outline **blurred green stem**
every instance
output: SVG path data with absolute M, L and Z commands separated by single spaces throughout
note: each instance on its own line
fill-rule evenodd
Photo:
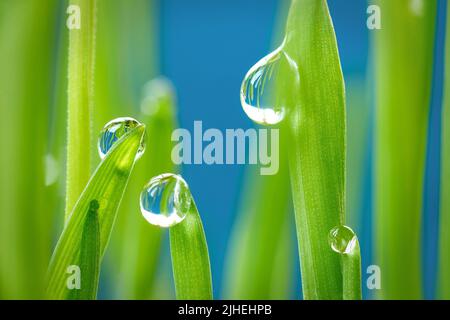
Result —
M 68 99 L 67 164 L 66 203 L 65 216 L 66 222 L 76 201 L 89 180 L 91 172 L 92 128 L 92 122 L 94 87 L 95 40 L 96 22 L 96 6 L 97 0 L 70 0 L 70 6 L 78 6 L 80 10 L 80 18 L 81 20 L 80 29 L 69 29 L 69 36 L 68 82 Z
M 171 159 L 171 135 L 176 125 L 175 93 L 170 81 L 163 78 L 157 78 L 148 82 L 144 87 L 144 95 L 141 104 L 142 120 L 146 125 L 148 150 L 136 165 L 134 174 L 130 179 L 129 186 L 124 198 L 124 204 L 119 213 L 118 221 L 123 229 L 113 237 L 115 246 L 120 250 L 118 255 L 120 279 L 117 283 L 117 290 L 119 297 L 127 299 L 147 299 L 151 296 L 153 289 L 153 284 L 159 260 L 164 230 L 159 227 L 151 225 L 141 216 L 139 203 L 136 197 L 151 177 L 168 172 L 176 172 L 177 170 Z
M 0 145 L 2 149 L 0 160 L 0 298 L 9 299 L 34 299 L 43 297 L 45 273 L 50 254 L 52 239 L 52 220 L 54 208 L 50 193 L 51 187 L 45 185 L 45 158 L 47 150 L 49 107 L 54 73 L 50 72 L 54 59 L 54 43 L 57 27 L 57 18 L 60 13 L 57 1 L 27 1 L 1 0 L 0 5 Z
M 230 244 L 227 260 L 226 275 L 224 283 L 225 289 L 225 298 L 230 299 L 289 299 L 289 286 L 292 282 L 291 265 L 292 259 L 291 244 L 292 240 L 290 227 L 293 222 L 290 204 L 291 203 L 289 177 L 285 140 L 280 138 L 280 169 L 276 175 L 268 176 L 260 176 L 259 172 L 249 171 L 247 179 L 248 183 L 241 199 L 242 207 L 236 220 Z
M 373 2 L 380 7 L 382 15 L 382 30 L 373 30 L 374 42 L 376 97 L 375 152 L 375 188 L 376 250 L 377 260 L 382 272 L 381 297 L 385 299 L 420 299 L 422 295 L 421 274 L 421 216 L 428 119 L 432 76 L 436 7 L 437 0 L 420 1 L 420 6 L 413 7 L 412 1 L 402 0 L 380 0 Z
M 444 101 L 442 115 L 442 149 L 441 195 L 440 238 L 438 286 L 438 298 L 443 299 L 450 299 L 450 6 L 448 3 L 447 8 L 447 22 L 446 45 L 445 60 L 444 91 Z

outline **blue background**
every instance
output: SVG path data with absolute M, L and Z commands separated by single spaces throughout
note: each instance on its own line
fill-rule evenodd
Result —
M 202 120 L 204 129 L 248 128 L 254 126 L 241 109 L 239 98 L 239 90 L 242 79 L 249 68 L 275 46 L 277 19 L 285 14 L 286 0 L 191 0 L 162 0 L 159 4 L 159 29 L 160 67 L 161 73 L 171 79 L 177 89 L 180 127 L 192 130 L 194 120 Z M 213 275 L 214 295 L 219 299 L 222 286 L 223 270 L 228 241 L 237 209 L 245 166 L 226 166 L 189 165 L 182 168 L 183 175 L 190 185 L 203 219 L 209 247 Z M 432 299 L 436 272 L 436 249 L 439 203 L 440 115 L 441 110 L 446 1 L 440 0 L 436 48 L 435 69 L 425 184 L 424 223 L 424 278 L 426 297 Z M 369 67 L 369 31 L 366 27 L 366 0 L 328 0 L 336 31 L 344 77 L 357 76 L 365 77 Z M 360 190 L 364 200 L 361 209 L 363 216 L 363 235 L 359 234 L 363 253 L 363 277 L 366 266 L 372 264 L 371 231 L 371 149 L 369 144 L 365 167 L 364 190 Z M 298 291 L 292 298 L 298 298 L 300 290 L 297 284 Z M 254 202 L 259 197 L 255 193 Z

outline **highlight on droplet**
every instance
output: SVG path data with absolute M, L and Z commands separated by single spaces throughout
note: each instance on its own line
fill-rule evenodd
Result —
M 191 206 L 192 198 L 188 185 L 182 177 L 178 175 L 170 173 L 165 173 L 152 178 L 145 186 L 142 191 L 140 197 L 140 206 L 142 215 L 150 224 L 166 228 L 173 226 L 183 221 L 188 213 Z
M 121 117 L 113 120 L 107 123 L 102 130 L 99 136 L 98 143 L 98 152 L 101 159 L 104 159 L 108 152 L 117 141 L 127 133 L 141 124 L 140 122 L 133 118 L 129 117 Z M 139 159 L 145 151 L 145 135 L 142 140 L 135 159 Z
M 279 123 L 284 119 L 286 112 L 285 101 L 281 95 L 277 94 L 276 81 L 281 72 L 287 71 L 292 72 L 294 63 L 283 50 L 285 42 L 284 40 L 282 45 L 272 52 L 257 62 L 247 73 L 242 83 L 240 93 L 240 99 L 243 110 L 251 120 L 259 124 L 266 125 L 274 125 Z
M 358 240 L 356 235 L 350 227 L 344 225 L 340 225 L 331 229 L 328 236 L 328 241 L 333 251 L 342 254 L 348 254 L 352 253 L 356 245 Z

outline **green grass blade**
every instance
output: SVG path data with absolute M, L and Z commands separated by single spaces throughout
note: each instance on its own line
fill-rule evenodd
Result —
M 382 29 L 374 31 L 374 47 L 376 95 L 375 152 L 375 210 L 376 228 L 375 232 L 377 263 L 382 271 L 381 297 L 387 299 L 422 299 L 421 272 L 421 218 L 423 199 L 423 186 L 425 167 L 427 131 L 432 75 L 436 9 L 437 0 L 420 1 L 420 6 L 412 6 L 413 1 L 401 0 L 381 0 L 373 2 L 380 7 L 382 15 Z
M 46 267 L 51 253 L 53 204 L 51 190 L 45 186 L 45 174 L 44 159 L 47 151 L 48 119 L 52 84 L 55 75 L 50 71 L 54 58 L 54 43 L 57 27 L 57 18 L 60 13 L 57 1 L 17 1 L 1 0 L 0 5 L 0 144 L 2 149 L 0 162 L 0 299 L 25 299 L 42 298 L 44 292 Z
M 70 5 L 77 5 L 80 9 L 81 20 L 80 29 L 75 29 L 69 30 L 68 87 L 68 113 L 67 168 L 66 203 L 65 217 L 66 222 L 77 200 L 89 179 L 91 171 L 92 130 L 92 122 L 94 87 L 95 41 L 96 17 L 96 0 L 70 0 Z
M 158 23 L 156 18 L 158 11 L 154 0 L 133 0 L 132 7 L 125 1 L 99 1 L 98 6 L 98 21 L 96 37 L 95 111 L 94 122 L 95 131 L 99 132 L 106 122 L 112 119 L 126 115 L 132 116 L 147 125 L 147 145 L 159 152 L 146 152 L 136 165 L 125 194 L 105 259 L 105 270 L 101 280 L 113 284 L 114 290 L 104 291 L 105 295 L 100 298 L 147 299 L 152 289 L 152 283 L 160 247 L 162 231 L 148 224 L 142 224 L 137 196 L 148 178 L 164 172 L 174 172 L 170 159 L 166 164 L 165 149 L 170 147 L 163 144 L 164 149 L 159 149 L 165 139 L 165 127 L 158 132 L 151 123 L 149 117 L 142 115 L 139 108 L 142 97 L 142 87 L 157 74 L 157 35 Z M 159 171 L 157 166 L 162 162 L 166 169 Z
M 125 196 L 118 222 L 122 224 L 122 233 L 115 235 L 116 244 L 119 248 L 119 260 L 121 280 L 117 280 L 119 297 L 127 299 L 148 299 L 153 291 L 153 284 L 160 254 L 164 229 L 150 224 L 141 216 L 139 203 L 136 198 L 140 193 L 150 177 L 166 172 L 175 172 L 176 168 L 171 159 L 171 135 L 176 125 L 175 112 L 175 95 L 173 87 L 169 80 L 161 78 L 156 78 L 145 85 L 144 96 L 141 107 L 144 115 L 140 119 L 146 124 L 147 136 L 147 145 L 157 152 L 147 152 L 136 165 L 135 169 Z
M 361 258 L 359 241 L 356 239 L 355 247 L 347 254 L 342 254 L 342 262 L 343 284 L 343 300 L 362 300 L 361 268 Z
M 55 299 L 65 299 L 71 291 L 66 288 L 66 268 L 71 265 L 79 265 L 80 246 L 84 221 L 90 205 L 91 201 L 95 200 L 99 203 L 98 215 L 100 230 L 100 256 L 102 257 L 108 243 L 118 208 L 135 162 L 136 155 L 145 131 L 144 126 L 138 126 L 118 141 L 98 167 L 77 202 L 57 244 L 49 266 L 49 279 L 47 291 L 49 297 Z
M 258 168 L 247 169 L 245 180 L 244 190 L 241 194 L 241 202 L 229 243 L 223 282 L 224 288 L 223 296 L 227 299 L 289 299 L 293 287 L 292 256 L 293 245 L 292 228 L 293 218 L 290 212 L 291 207 L 290 188 L 285 138 L 282 134 L 278 148 L 280 162 L 278 174 L 270 176 L 261 176 Z M 274 43 L 277 48 L 283 40 L 286 19 L 289 8 L 289 1 L 283 1 L 279 4 L 274 33 Z M 276 96 L 272 95 L 271 99 L 275 100 Z M 277 149 L 272 145 L 272 150 Z M 273 86 L 268 89 L 273 90 Z
M 328 234 L 333 227 L 344 223 L 345 201 L 346 122 L 344 90 L 344 84 L 333 26 L 326 1 L 322 0 L 293 0 L 289 14 L 286 31 L 286 42 L 284 50 L 293 65 L 293 70 L 279 81 L 285 81 L 283 92 L 289 106 L 288 123 L 290 135 L 289 157 L 293 198 L 296 220 L 302 278 L 304 299 L 343 299 L 343 293 L 341 265 L 340 257 L 333 252 L 328 243 Z M 300 79 L 296 80 L 294 72 L 299 72 Z
M 176 297 L 180 300 L 209 300 L 213 298 L 212 291 L 212 282 L 209 257 L 207 244 L 200 216 L 193 199 L 188 213 L 184 220 L 180 223 L 170 228 L 170 245 L 172 260 L 173 274 L 175 283 Z
M 450 5 L 447 5 L 447 23 L 445 63 L 444 88 L 444 101 L 442 117 L 442 159 L 441 164 L 441 198 L 440 221 L 439 260 L 438 287 L 438 298 L 443 299 L 450 299 Z
M 100 269 L 100 237 L 98 213 L 99 204 L 96 200 L 92 200 L 89 205 L 88 212 L 85 219 L 80 247 L 80 260 L 79 265 L 81 272 L 81 285 L 80 290 L 72 290 L 70 299 L 87 300 L 96 300 Z
M 291 282 L 292 275 L 289 261 L 291 257 L 290 235 L 291 231 L 289 227 L 290 217 L 290 193 L 289 174 L 287 168 L 286 148 L 281 143 L 280 150 L 280 170 L 276 175 L 268 176 L 260 176 L 258 171 L 249 173 L 250 181 L 246 187 L 242 199 L 243 205 L 235 224 L 230 244 L 224 284 L 225 288 L 225 298 L 230 299 L 289 299 L 289 286 Z M 284 264 L 279 264 L 281 260 L 276 258 L 285 255 Z M 284 290 L 280 289 L 279 285 L 284 286 Z

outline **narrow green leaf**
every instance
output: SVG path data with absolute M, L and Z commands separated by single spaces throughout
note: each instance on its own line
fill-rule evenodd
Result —
M 189 212 L 182 222 L 170 228 L 170 245 L 176 294 L 177 299 L 182 300 L 209 300 L 213 298 L 212 291 L 212 282 L 209 257 L 207 244 L 200 216 L 197 208 L 193 199 Z
M 289 174 L 287 166 L 286 147 L 281 141 L 279 148 L 280 152 L 280 169 L 276 175 L 268 176 L 260 176 L 258 171 L 249 173 L 249 181 L 242 194 L 242 206 L 234 227 L 227 259 L 226 275 L 224 283 L 225 289 L 225 298 L 230 299 L 289 299 L 289 287 L 292 282 L 291 265 L 289 261 L 291 257 L 291 231 L 290 224 L 292 216 L 290 214 L 290 193 Z M 271 145 L 273 151 L 275 146 Z M 284 259 L 277 259 L 284 256 Z
M 356 239 L 355 245 L 353 249 L 349 253 L 341 255 L 342 262 L 343 284 L 343 300 L 362 300 L 361 268 L 361 258 L 359 241 Z
M 98 204 L 97 200 L 92 200 L 89 205 L 88 212 L 85 219 L 80 247 L 80 265 L 79 265 L 81 272 L 81 286 L 79 290 L 72 290 L 71 293 L 70 299 L 87 300 L 96 300 L 100 269 L 100 235 L 98 215 L 99 204 Z
M 447 5 L 447 23 L 445 63 L 444 88 L 444 101 L 442 117 L 442 138 L 441 191 L 440 227 L 439 258 L 438 289 L 438 298 L 443 299 L 450 299 L 450 5 Z
M 413 6 L 410 0 L 380 0 L 372 2 L 380 7 L 382 18 L 382 30 L 373 30 L 374 38 L 374 51 L 376 94 L 375 155 L 375 212 L 376 262 L 382 271 L 381 297 L 385 299 L 422 299 L 421 270 L 421 218 L 423 199 L 423 186 L 432 73 L 436 10 L 437 0 L 420 1 L 420 6 Z
M 49 266 L 49 279 L 47 291 L 49 297 L 55 299 L 63 299 L 68 297 L 69 291 L 66 286 L 66 270 L 68 266 L 75 265 L 79 266 L 80 260 L 80 248 L 85 218 L 92 200 L 98 201 L 98 217 L 100 229 L 100 258 L 104 253 L 113 227 L 114 221 L 130 175 L 134 165 L 137 152 L 145 132 L 145 126 L 138 126 L 123 137 L 112 147 L 108 154 L 98 167 L 77 202 L 58 241 Z
M 291 214 L 291 204 L 287 151 L 285 135 L 281 135 L 278 145 L 271 145 L 271 150 L 279 149 L 279 171 L 275 175 L 267 176 L 262 176 L 257 168 L 247 169 L 240 207 L 230 239 L 225 269 L 224 286 L 224 298 L 229 299 L 289 299 L 293 286 L 293 257 L 292 252 L 294 243 L 292 235 L 293 216 Z M 283 40 L 286 23 L 286 19 L 290 5 L 289 1 L 280 1 L 275 25 L 274 38 L 274 44 L 277 48 Z M 273 82 L 266 88 L 272 93 L 270 98 L 275 103 L 276 96 Z
M 80 15 L 80 29 L 73 29 L 69 30 L 68 86 L 68 118 L 67 165 L 66 204 L 65 214 L 66 222 L 76 202 L 88 181 L 91 174 L 91 154 L 93 137 L 92 132 L 92 122 L 94 87 L 95 41 L 96 19 L 96 6 L 97 0 L 70 0 L 69 7 L 74 6 L 78 6 Z M 76 11 L 68 11 L 69 14 L 76 15 Z
M 333 252 L 328 243 L 328 234 L 333 227 L 344 224 L 345 202 L 346 120 L 345 110 L 344 83 L 339 58 L 337 45 L 333 27 L 326 0 L 292 0 L 286 30 L 286 41 L 284 49 L 291 68 L 280 80 L 281 95 L 285 97 L 289 106 L 287 128 L 290 133 L 289 154 L 293 200 L 295 212 L 302 278 L 304 299 L 343 299 L 342 273 L 340 257 Z
M 56 0 L 43 1 L 27 0 L 23 1 L 3 0 L 0 3 L 0 143 L 2 150 L 0 163 L 0 298 L 11 299 L 34 299 L 43 297 L 45 290 L 45 277 L 46 269 L 51 252 L 54 204 L 51 187 L 45 185 L 45 160 L 48 149 L 48 119 L 54 73 L 50 71 L 54 61 L 55 39 L 57 27 L 57 17 L 62 14 Z
M 130 178 L 130 184 L 124 197 L 124 202 L 119 213 L 118 222 L 122 224 L 122 232 L 113 236 L 116 245 L 120 251 L 118 261 L 120 278 L 117 282 L 119 297 L 127 299 L 148 299 L 153 291 L 153 285 L 161 251 L 161 246 L 164 232 L 162 228 L 150 224 L 141 216 L 139 201 L 136 201 L 136 195 L 140 194 L 144 185 L 148 182 L 149 178 L 165 172 L 175 172 L 176 168 L 171 159 L 171 135 L 176 125 L 175 112 L 175 95 L 173 87 L 169 80 L 162 78 L 156 78 L 148 83 L 144 89 L 144 95 L 141 105 L 143 116 L 139 117 L 146 124 L 147 136 L 147 144 L 154 152 L 146 152 L 137 164 L 134 170 L 135 174 Z

